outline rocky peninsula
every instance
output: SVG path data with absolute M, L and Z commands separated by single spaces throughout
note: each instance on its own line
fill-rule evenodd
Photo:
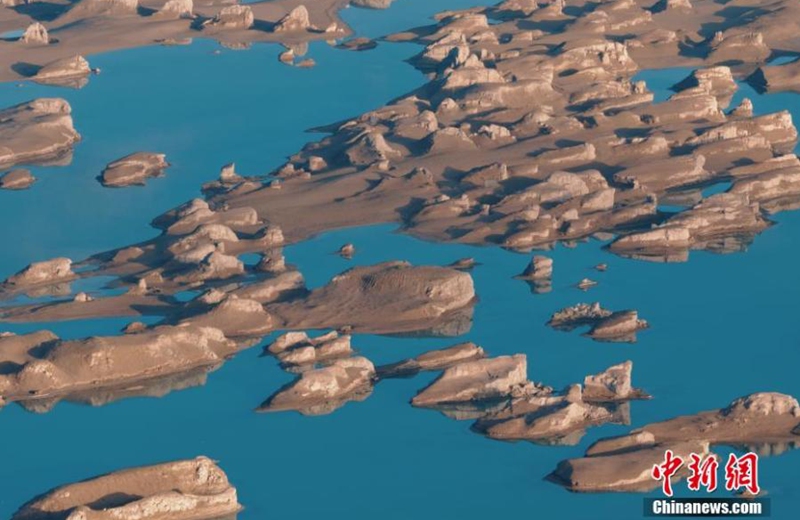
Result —
M 233 518 L 242 508 L 237 499 L 236 489 L 229 483 L 226 474 L 212 461 L 204 456 L 191 460 L 179 461 L 119 471 L 81 482 L 57 488 L 22 506 L 11 520 L 43 520 L 57 518 L 72 520 L 101 520 L 124 519 L 155 520 L 201 520 L 215 518 Z
M 662 460 L 667 448 L 682 457 L 688 457 L 689 453 L 708 453 L 709 446 L 721 444 L 761 451 L 759 446 L 780 443 L 796 443 L 800 432 L 800 408 L 796 399 L 784 394 L 764 392 L 738 398 L 725 408 L 677 418 L 644 426 L 625 436 L 599 440 L 588 448 L 585 457 L 562 461 L 550 476 L 552 480 L 574 491 L 592 492 L 607 491 L 645 491 L 657 487 L 657 482 L 650 477 L 650 469 Z

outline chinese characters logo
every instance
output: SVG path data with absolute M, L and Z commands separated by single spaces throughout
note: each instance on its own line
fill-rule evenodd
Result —
M 757 495 L 760 490 L 758 482 L 758 455 L 750 452 L 740 456 L 730 454 L 724 467 L 725 489 L 731 491 L 746 490 L 753 495 Z M 703 487 L 709 494 L 717 489 L 718 484 L 717 477 L 719 462 L 716 455 L 711 454 L 705 457 L 692 452 L 687 465 L 689 475 L 687 481 L 689 490 L 698 491 Z M 685 462 L 683 458 L 674 454 L 672 450 L 666 450 L 664 460 L 661 464 L 655 464 L 651 471 L 652 478 L 662 482 L 662 490 L 665 495 L 671 497 L 673 493 L 671 478 L 683 467 Z

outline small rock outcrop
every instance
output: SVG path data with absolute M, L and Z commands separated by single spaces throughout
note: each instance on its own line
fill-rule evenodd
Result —
M 684 459 L 688 459 L 690 453 L 709 454 L 709 446 L 718 445 L 756 449 L 761 446 L 796 442 L 800 424 L 800 406 L 793 396 L 772 392 L 764 392 L 749 395 L 735 400 L 725 408 L 672 419 L 647 425 L 626 435 L 599 440 L 589 447 L 584 457 L 562 461 L 548 478 L 574 491 L 593 492 L 616 491 L 647 491 L 658 486 L 658 481 L 651 478 L 650 469 L 663 461 L 665 449 Z M 677 477 L 686 475 L 685 468 Z
M 375 366 L 365 357 L 353 357 L 335 361 L 323 368 L 303 372 L 300 377 L 273 395 L 259 407 L 258 411 L 267 412 L 295 410 L 305 415 L 317 415 L 329 413 L 342 406 L 349 401 L 363 400 L 371 394 L 375 376 Z
M 586 325 L 592 328 L 585 334 L 594 339 L 603 341 L 636 342 L 636 332 L 645 329 L 649 326 L 645 320 L 639 319 L 637 311 L 629 310 L 615 312 L 602 308 L 599 303 L 588 304 L 582 303 L 561 310 L 553 314 L 547 324 L 555 329 L 569 331 Z
M 196 326 L 220 330 L 227 337 L 235 338 L 240 337 L 255 337 L 263 335 L 274 329 L 274 319 L 264 308 L 260 302 L 232 295 L 227 297 L 206 312 L 186 319 L 182 322 Z
M 0 189 L 15 190 L 20 190 L 29 188 L 34 183 L 36 179 L 28 169 L 15 169 L 0 175 Z
M 81 0 L 73 5 L 65 16 L 67 19 L 74 20 L 89 18 L 93 16 L 103 15 L 110 16 L 135 15 L 138 14 L 139 0 Z
M 553 268 L 553 260 L 547 256 L 535 255 L 529 264 L 522 273 L 517 276 L 517 278 L 531 280 L 546 280 L 552 278 Z
M 311 328 L 339 328 L 348 326 L 361 332 L 397 332 L 427 329 L 463 317 L 464 313 L 470 314 L 475 295 L 472 277 L 467 273 L 442 267 L 426 266 L 412 266 L 408 263 L 395 261 L 369 266 L 356 267 L 336 276 L 326 285 L 295 301 L 271 305 L 267 308 L 286 323 L 286 328 L 300 329 Z
M 351 337 L 347 335 L 341 335 L 336 330 L 310 339 L 305 332 L 292 332 L 281 335 L 264 350 L 277 357 L 284 366 L 294 366 L 311 365 L 332 359 L 350 356 L 353 352 L 351 345 Z
M 539 385 L 528 395 L 510 401 L 501 409 L 483 416 L 474 424 L 473 429 L 491 438 L 509 440 L 525 440 L 541 444 L 574 445 L 578 443 L 588 428 L 608 423 L 621 424 L 630 424 L 629 400 L 649 397 L 645 393 L 631 386 L 632 363 L 628 361 L 611 367 L 599 374 L 586 376 L 583 389 L 580 385 L 571 385 L 562 392 L 554 393 L 551 388 Z
M 752 445 L 773 442 L 796 441 L 800 425 L 800 406 L 794 397 L 776 392 L 761 392 L 738 398 L 724 408 L 676 418 L 662 422 L 645 425 L 642 429 L 654 435 L 655 440 L 665 442 L 670 441 L 703 440 L 715 444 L 737 445 L 746 444 Z
M 552 284 L 553 262 L 551 258 L 541 255 L 535 255 L 523 272 L 516 276 L 516 278 L 526 281 L 529 285 L 533 293 L 538 294 L 549 293 L 552 289 Z
M 527 378 L 527 363 L 525 354 L 519 354 L 512 356 L 503 356 L 464 362 L 448 368 L 426 388 L 419 392 L 412 400 L 412 405 L 420 407 L 433 407 L 446 404 L 505 399 L 522 396 L 533 391 L 533 385 Z
M 589 456 L 561 461 L 547 479 L 562 485 L 573 491 L 582 492 L 637 491 L 642 492 L 657 488 L 661 484 L 651 476 L 652 467 L 663 462 L 665 450 L 670 450 L 677 456 L 689 461 L 691 452 L 705 457 L 709 452 L 708 442 L 698 441 L 656 444 L 644 442 L 644 444 L 632 446 L 617 452 L 598 451 Z M 684 474 L 672 477 L 676 479 Z
M 75 278 L 75 274 L 72 270 L 72 261 L 68 258 L 54 258 L 56 259 L 33 263 L 21 271 L 5 280 L 4 286 L 16 288 L 25 288 L 33 286 L 67 281 Z
M 236 352 L 236 344 L 230 340 L 218 329 L 188 325 L 170 326 L 166 325 L 138 333 L 120 336 L 98 337 L 58 342 L 45 351 L 30 350 L 23 359 L 17 360 L 15 369 L 0 374 L 0 394 L 6 401 L 35 402 L 56 400 L 69 397 L 74 392 L 99 391 L 116 388 L 120 385 L 146 381 L 155 378 L 184 373 L 197 368 L 217 365 Z
M 274 32 L 285 32 L 304 31 L 310 29 L 311 25 L 307 8 L 303 5 L 299 5 L 278 21 L 273 28 Z
M 158 520 L 179 519 L 192 520 L 227 517 L 235 514 L 242 509 L 238 501 L 236 489 L 230 484 L 226 475 L 215 462 L 205 456 L 192 459 L 117 471 L 77 483 L 65 485 L 50 491 L 25 504 L 12 516 L 12 520 L 44 520 L 54 518 L 66 518 L 78 520 L 110 520 L 119 519 Z M 109 501 L 109 497 L 124 497 L 124 500 Z M 108 503 L 101 508 L 96 505 Z
M 443 349 L 429 351 L 412 358 L 388 365 L 377 367 L 379 378 L 407 377 L 422 371 L 429 371 L 444 370 L 460 363 L 484 358 L 486 354 L 481 347 L 471 342 L 459 344 Z
M 50 42 L 50 38 L 47 30 L 44 25 L 38 22 L 32 22 L 26 29 L 19 41 L 24 44 L 29 45 L 48 45 Z
M 218 29 L 238 29 L 243 30 L 250 29 L 253 25 L 255 21 L 254 15 L 251 8 L 245 5 L 232 5 L 222 8 L 217 15 L 203 23 L 203 28 Z
M 66 100 L 58 98 L 41 98 L 0 110 L 0 167 L 9 167 L 22 163 L 42 163 L 59 159 L 69 155 L 74 144 L 80 140 L 80 135 L 74 128 L 71 113 L 71 107 Z
M 79 88 L 85 85 L 87 76 L 93 72 L 87 60 L 81 56 L 74 56 L 72 57 L 58 59 L 46 64 L 40 68 L 32 78 L 35 82 L 52 85 Z
M 156 15 L 160 17 L 171 18 L 189 18 L 193 17 L 193 11 L 194 9 L 193 0 L 168 0 L 158 11 Z
M 341 246 L 338 251 L 338 255 L 346 259 L 352 259 L 356 251 L 355 247 L 352 243 L 348 243 Z
M 135 185 L 143 186 L 148 178 L 161 176 L 169 165 L 164 154 L 145 152 L 137 152 L 112 162 L 106 166 L 99 178 L 100 182 L 107 187 L 125 187 Z

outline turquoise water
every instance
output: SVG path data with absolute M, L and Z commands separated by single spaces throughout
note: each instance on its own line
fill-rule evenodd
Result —
M 34 414 L 12 405 L 0 411 L 0 483 L 0 518 L 7 518 L 24 501 L 54 486 L 120 468 L 204 454 L 221 461 L 246 508 L 239 520 L 332 518 L 336 519 L 639 518 L 643 494 L 574 495 L 541 479 L 563 458 L 579 456 L 594 439 L 627 431 L 628 427 L 612 425 L 591 429 L 577 447 L 551 447 L 491 441 L 469 431 L 470 423 L 453 421 L 436 412 L 410 408 L 408 400 L 435 375 L 381 382 L 367 401 L 349 404 L 329 416 L 305 417 L 295 413 L 256 414 L 251 410 L 291 378 L 257 348 L 244 352 L 209 376 L 207 385 L 174 392 L 161 399 L 134 398 L 97 408 L 61 402 L 50 414 Z M 653 395 L 654 400 L 632 403 L 633 426 L 724 405 L 743 394 L 770 389 L 800 396 L 796 290 L 800 285 L 796 261 L 800 246 L 800 212 L 778 215 L 778 224 L 761 235 L 746 254 L 720 255 L 693 252 L 687 264 L 656 264 L 623 259 L 606 253 L 598 240 L 550 252 L 556 263 L 552 293 L 533 295 L 525 283 L 511 278 L 525 267 L 530 257 L 492 248 L 427 243 L 399 233 L 390 224 L 335 231 L 286 249 L 287 260 L 299 267 L 313 288 L 350 266 L 403 258 L 417 264 L 446 264 L 470 255 L 482 264 L 472 271 L 479 297 L 471 332 L 457 339 L 396 338 L 364 335 L 354 338 L 354 347 L 379 365 L 461 341 L 476 341 L 492 354 L 527 353 L 530 378 L 559 388 L 628 358 L 634 361 L 634 382 Z M 216 177 L 220 165 L 233 160 L 243 174 L 267 172 L 311 137 L 302 130 L 363 112 L 422 83 L 422 76 L 401 62 L 419 49 L 390 43 L 364 53 L 337 51 L 319 43 L 309 51 L 319 65 L 310 71 L 278 65 L 276 46 L 256 46 L 247 52 L 221 51 L 214 43 L 200 41 L 189 47 L 139 49 L 90 58 L 105 71 L 81 91 L 32 86 L 0 85 L 1 106 L 44 94 L 69 98 L 84 137 L 69 168 L 34 168 L 40 182 L 26 192 L 0 193 L 0 212 L 23 225 L 2 226 L 0 237 L 8 246 L 0 257 L 0 276 L 12 272 L 33 260 L 59 255 L 80 256 L 154 236 L 146 223 L 159 212 L 199 193 L 199 183 Z M 611 309 L 636 308 L 651 324 L 635 344 L 596 343 L 575 333 L 556 332 L 543 325 L 553 311 L 578 302 L 598 300 Z M 93 179 L 106 162 L 137 149 L 164 151 L 175 166 L 142 189 L 108 190 Z M 800 504 L 800 454 L 794 451 L 761 460 L 761 486 L 771 494 L 774 519 L 794 519 Z M 385 20 L 396 12 L 426 14 L 451 7 L 451 2 L 401 1 L 385 12 L 348 9 L 347 18 L 369 36 L 425 22 L 412 17 L 397 28 Z M 66 338 L 115 333 L 131 320 L 113 319 L 3 327 L 18 332 L 47 328 Z M 797 96 L 790 94 L 759 96 L 742 86 L 760 113 L 790 107 L 800 116 Z M 652 88 L 660 78 L 667 88 L 686 75 L 672 70 L 642 74 Z M 331 253 L 345 242 L 354 242 L 358 253 L 350 262 Z M 571 287 L 584 276 L 600 282 L 586 294 Z M 607 273 L 594 272 L 591 265 L 609 263 Z

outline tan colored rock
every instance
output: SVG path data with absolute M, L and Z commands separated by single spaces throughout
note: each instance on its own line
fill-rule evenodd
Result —
M 167 0 L 162 7 L 158 10 L 157 15 L 161 17 L 192 18 L 194 7 L 193 0 Z
M 548 478 L 574 491 L 583 492 L 633 491 L 648 491 L 659 486 L 660 482 L 652 478 L 651 473 L 652 467 L 663 462 L 665 450 L 671 450 L 677 456 L 687 460 L 692 452 L 702 456 L 709 454 L 708 443 L 701 441 L 667 443 L 642 447 L 634 450 L 606 455 L 602 454 L 562 461 Z
M 637 395 L 632 386 L 632 372 L 633 364 L 630 360 L 626 362 L 610 367 L 603 372 L 599 374 L 587 376 L 584 380 L 583 389 L 583 398 L 587 400 L 610 401 L 624 399 L 629 399 Z
M 216 365 L 236 351 L 236 345 L 225 337 L 219 329 L 185 326 L 164 326 L 136 334 L 111 337 L 93 337 L 85 339 L 59 342 L 52 348 L 40 353 L 29 352 L 29 357 L 15 371 L 0 376 L 0 394 L 8 401 L 33 401 L 63 397 L 73 392 L 89 390 L 96 391 L 101 389 L 166 375 L 180 373 L 197 367 Z
M 264 308 L 260 302 L 232 295 L 226 298 L 207 312 L 188 318 L 184 322 L 195 326 L 218 329 L 227 337 L 261 336 L 271 331 L 275 327 L 274 319 Z
M 708 241 L 722 238 L 756 234 L 767 228 L 770 224 L 763 215 L 758 204 L 750 201 L 746 194 L 736 193 L 720 193 L 705 199 L 689 210 L 679 213 L 660 226 L 646 231 L 636 232 L 620 237 L 610 245 L 612 251 L 622 254 L 633 254 L 658 257 L 693 247 L 701 247 Z
M 61 84 L 61 82 L 70 82 L 84 78 L 89 75 L 92 71 L 87 60 L 81 56 L 75 56 L 71 57 L 58 59 L 46 64 L 39 69 L 33 77 L 34 80 L 41 83 L 46 83 Z
M 761 392 L 742 397 L 734 401 L 724 408 L 676 418 L 661 422 L 646 425 L 642 429 L 652 434 L 658 442 L 669 442 L 701 439 L 714 444 L 735 445 L 795 441 L 800 423 L 800 407 L 795 397 L 775 392 Z
M 100 182 L 107 187 L 123 187 L 135 185 L 144 185 L 148 178 L 162 176 L 165 169 L 169 167 L 165 154 L 146 152 L 137 152 L 107 164 L 100 177 Z
M 69 258 L 54 258 L 56 259 L 33 263 L 21 271 L 5 280 L 4 285 L 12 286 L 16 288 L 23 288 L 42 284 L 46 284 L 66 281 L 75 278 L 75 273 L 71 270 L 72 262 Z
M 340 247 L 337 253 L 342 257 L 346 259 L 350 259 L 355 255 L 356 250 L 355 246 L 351 243 L 347 243 Z
M 738 87 L 729 67 L 725 66 L 718 66 L 714 67 L 702 68 L 694 71 L 686 78 L 677 84 L 674 88 L 678 90 L 682 90 L 692 88 L 699 88 L 713 95 L 721 100 L 726 100 L 721 105 L 726 106 Z
M 445 370 L 442 375 L 411 399 L 414 406 L 429 407 L 451 403 L 499 399 L 522 396 L 532 391 L 533 385 L 527 378 L 527 364 L 525 355 L 520 354 L 512 356 L 503 356 L 460 363 Z
M 345 153 L 347 161 L 354 166 L 366 166 L 399 157 L 401 152 L 388 143 L 383 135 L 377 131 L 373 130 L 371 131 L 365 131 L 349 141 L 349 145 Z
M 534 280 L 540 280 L 549 279 L 552 277 L 553 269 L 553 260 L 548 257 L 540 255 L 535 255 L 527 267 L 521 274 L 517 276 L 518 278 Z
M 276 355 L 283 365 L 289 366 L 308 365 L 337 358 L 348 357 L 353 353 L 351 345 L 351 335 L 340 335 L 335 331 L 312 338 L 297 336 L 293 340 L 291 335 L 288 339 L 280 338 L 266 349 L 271 352 L 275 349 Z M 290 340 L 291 344 L 282 348 Z
M 68 156 L 74 144 L 80 140 L 80 136 L 74 127 L 69 102 L 59 98 L 40 98 L 5 109 L 0 112 L 0 163 L 0 167 L 7 167 L 22 163 L 40 163 Z
M 598 321 L 586 335 L 592 338 L 598 340 L 636 342 L 636 332 L 648 328 L 648 323 L 638 317 L 637 311 L 633 310 L 621 311 L 613 313 L 609 316 Z
M 217 252 L 213 252 L 202 261 L 198 270 L 186 276 L 184 280 L 189 282 L 216 279 L 224 279 L 243 274 L 245 270 L 244 265 L 237 257 Z
M 375 374 L 375 368 L 369 360 L 362 356 L 337 360 L 323 368 L 303 372 L 298 379 L 272 396 L 257 409 L 263 412 L 295 410 L 307 415 L 315 415 L 329 413 L 351 400 L 361 400 L 371 392 Z
M 706 160 L 704 156 L 697 154 L 695 155 L 677 156 L 648 162 L 622 171 L 614 174 L 614 180 L 619 183 L 627 184 L 634 188 L 641 188 L 656 191 L 662 191 L 686 184 L 697 183 L 711 178 L 712 174 L 704 168 Z
M 26 29 L 19 41 L 24 44 L 29 45 L 46 45 L 50 44 L 50 38 L 47 30 L 44 25 L 38 22 L 32 22 Z
M 81 0 L 72 6 L 66 16 L 67 18 L 76 20 L 93 16 L 104 15 L 117 16 L 138 14 L 139 3 L 138 0 Z
M 255 19 L 251 7 L 244 5 L 233 5 L 222 8 L 215 17 L 203 23 L 203 28 L 222 29 L 235 29 L 244 30 L 249 29 L 253 26 Z
M 299 293 L 305 291 L 305 284 L 302 274 L 297 271 L 286 270 L 286 271 L 276 273 L 274 277 L 264 280 L 245 285 L 231 293 L 241 298 L 254 300 L 264 304 L 270 303 L 294 293 Z
M 647 322 L 638 318 L 638 313 L 634 311 L 621 311 L 615 312 L 602 308 L 599 303 L 588 304 L 582 303 L 574 306 L 565 308 L 553 314 L 547 324 L 558 330 L 568 331 L 587 325 L 591 327 L 586 335 L 596 340 L 632 342 L 636 340 L 636 332 L 648 327 Z
M 273 28 L 273 32 L 286 32 L 303 31 L 307 30 L 311 27 L 308 10 L 304 5 L 299 5 L 278 21 Z
M 463 362 L 484 358 L 486 354 L 481 347 L 473 343 L 469 342 L 459 344 L 443 349 L 429 351 L 412 358 L 388 365 L 378 367 L 377 371 L 380 378 L 404 377 L 415 374 L 421 371 L 429 371 L 442 370 Z
M 0 189 L 15 190 L 20 190 L 29 188 L 37 180 L 28 169 L 15 169 L 0 175 Z
M 475 295 L 472 279 L 468 273 L 441 267 L 413 267 L 405 262 L 389 262 L 380 264 L 353 268 L 333 278 L 330 283 L 313 291 L 307 296 L 294 301 L 269 305 L 268 310 L 283 319 L 288 328 L 338 328 L 350 325 L 354 330 L 379 332 L 420 330 L 446 321 L 471 309 Z
M 12 520 L 43 520 L 57 516 L 77 520 L 112 520 L 117 519 L 158 520 L 177 519 L 196 520 L 234 515 L 243 508 L 238 502 L 236 490 L 229 482 L 224 472 L 211 460 L 204 456 L 189 460 L 179 461 L 118 471 L 73 484 L 62 486 L 46 493 L 22 506 L 13 516 Z M 126 500 L 108 502 L 109 497 L 126 497 Z

